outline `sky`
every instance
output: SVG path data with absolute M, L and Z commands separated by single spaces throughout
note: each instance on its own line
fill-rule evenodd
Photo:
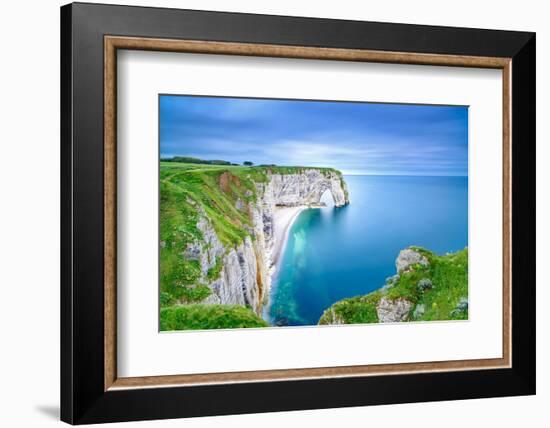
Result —
M 307 101 L 266 99 L 160 95 L 160 157 L 189 156 L 209 160 L 218 159 L 240 164 L 248 160 L 256 164 L 273 164 L 291 166 L 312 166 L 336 168 L 345 174 L 466 176 L 468 171 L 468 108 L 463 106 L 437 106 L 351 102 Z

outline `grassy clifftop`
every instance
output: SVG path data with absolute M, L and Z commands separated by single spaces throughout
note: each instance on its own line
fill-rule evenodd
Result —
M 400 301 L 407 302 L 406 308 L 410 308 L 404 317 L 403 321 L 457 320 L 468 319 L 468 250 L 464 249 L 455 253 L 439 256 L 425 249 L 414 247 L 414 250 L 423 255 L 428 262 L 426 265 L 418 263 L 413 265 L 408 269 L 393 277 L 389 278 L 385 286 L 380 289 L 366 295 L 341 300 L 335 303 L 325 311 L 319 320 L 319 324 L 332 324 L 337 323 L 348 324 L 380 322 L 378 309 L 382 299 L 392 302 Z
M 247 307 L 234 305 L 221 305 L 217 304 L 209 305 L 194 304 L 192 305 L 178 306 L 162 308 L 160 314 L 160 331 L 185 330 L 219 329 L 240 328 L 268 327 L 268 324 Z

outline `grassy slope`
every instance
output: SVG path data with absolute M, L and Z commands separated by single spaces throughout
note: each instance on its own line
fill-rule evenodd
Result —
M 200 263 L 196 260 L 186 260 L 182 255 L 189 244 L 202 239 L 202 233 L 196 226 L 200 211 L 204 211 L 209 219 L 220 241 L 228 248 L 239 245 L 249 233 L 245 228 L 252 226 L 247 204 L 256 200 L 256 183 L 268 182 L 268 173 L 291 174 L 302 172 L 307 167 L 286 167 L 282 166 L 256 167 L 196 164 L 171 162 L 160 162 L 160 239 L 161 243 L 160 256 L 160 299 L 161 307 L 169 307 L 178 303 L 192 304 L 200 301 L 209 296 L 211 292 L 208 286 L 200 282 Z M 220 259 L 207 275 L 209 280 L 214 280 L 219 276 L 222 267 Z M 331 172 L 341 175 L 338 171 L 328 168 L 315 168 L 322 171 Z M 236 206 L 239 199 L 244 207 L 239 210 Z M 236 315 L 236 311 L 228 311 L 226 315 Z M 198 316 L 200 307 L 191 313 Z M 187 327 L 180 328 L 194 328 L 192 323 Z M 242 308 L 254 315 L 249 309 Z
M 217 329 L 238 328 L 265 327 L 269 325 L 264 320 L 260 318 L 250 309 L 242 306 L 232 305 L 209 305 L 193 304 L 191 305 L 166 307 L 161 309 L 160 316 L 160 327 L 161 331 L 182 330 Z
M 411 271 L 402 273 L 396 283 L 386 291 L 378 290 L 366 295 L 341 300 L 332 305 L 320 318 L 319 324 L 331 324 L 333 314 L 345 323 L 351 324 L 360 323 L 374 323 L 378 322 L 376 307 L 379 301 L 384 295 L 391 299 L 404 298 L 414 303 L 409 321 L 418 321 L 468 319 L 468 311 L 458 312 L 453 312 L 461 298 L 468 297 L 468 250 L 464 249 L 455 253 L 442 256 L 438 256 L 424 249 L 415 248 L 426 256 L 431 263 L 426 267 L 419 265 L 415 266 Z M 421 292 L 418 286 L 419 280 L 428 278 L 433 282 L 433 288 Z M 415 318 L 412 314 L 418 305 L 424 305 L 425 310 L 423 314 Z

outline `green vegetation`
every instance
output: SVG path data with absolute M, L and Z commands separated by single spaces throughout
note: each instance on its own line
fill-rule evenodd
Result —
M 163 162 L 167 162 L 188 163 L 198 164 L 217 165 L 236 165 L 227 161 L 221 160 L 203 160 L 198 158 L 190 157 L 178 156 L 174 156 L 176 157 L 162 159 Z
M 349 200 L 349 194 L 346 183 L 345 182 L 343 176 L 340 171 L 336 171 L 337 174 L 339 175 L 341 188 L 344 189 L 344 193 L 346 201 L 347 200 Z
M 205 160 L 192 157 L 180 156 L 176 156 L 171 158 L 162 158 L 160 163 L 162 167 L 169 167 L 186 169 L 190 168 L 195 169 L 200 167 L 217 169 L 220 168 L 229 172 L 239 175 L 243 173 L 247 174 L 251 174 L 257 177 L 264 176 L 264 182 L 266 173 L 285 174 L 299 174 L 312 167 L 298 166 L 279 166 L 275 164 L 262 164 L 255 167 L 252 161 L 244 161 L 243 166 L 223 160 Z M 324 174 L 337 174 L 341 179 L 344 185 L 342 174 L 339 170 L 327 167 L 314 167 L 317 170 Z
M 346 324 L 373 323 L 377 323 L 378 319 L 376 310 L 376 306 L 381 297 L 379 290 L 364 296 L 359 296 L 341 300 L 332 305 L 329 309 L 324 312 L 319 321 L 319 325 L 330 324 L 334 324 L 336 320 Z
M 217 304 L 211 305 L 192 304 L 192 305 L 166 307 L 161 309 L 160 314 L 160 331 L 180 330 L 221 329 L 265 327 L 269 325 L 266 322 L 255 314 L 252 310 L 244 306 L 232 305 L 221 305 Z
M 245 206 L 256 199 L 256 183 L 267 181 L 265 173 L 254 168 L 234 166 L 204 165 L 161 162 L 160 177 L 161 211 L 161 240 L 164 252 L 170 252 L 174 249 L 184 251 L 187 244 L 202 240 L 202 232 L 195 226 L 202 212 L 210 221 L 218 237 L 225 245 L 239 245 L 248 233 L 243 226 L 252 224 L 247 210 L 236 208 L 238 199 Z
M 207 278 L 212 281 L 217 279 L 220 277 L 221 271 L 223 267 L 223 262 L 221 257 L 216 257 L 216 261 L 214 266 L 208 270 L 207 274 Z
M 318 324 L 331 324 L 337 321 L 348 324 L 363 323 L 374 323 L 378 322 L 376 307 L 383 296 L 391 300 L 403 298 L 413 303 L 409 316 L 408 321 L 452 320 L 468 319 L 467 297 L 468 293 L 468 250 L 464 249 L 455 253 L 439 256 L 425 249 L 418 247 L 411 247 L 427 258 L 429 262 L 429 266 L 415 265 L 397 277 L 393 277 L 384 287 L 367 295 L 345 299 L 337 302 L 324 312 L 320 319 Z

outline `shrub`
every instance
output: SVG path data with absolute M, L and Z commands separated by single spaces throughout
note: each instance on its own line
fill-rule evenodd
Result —
M 169 293 L 161 291 L 160 294 L 160 305 L 161 307 L 170 305 L 171 304 L 175 301 L 174 300 L 173 296 Z
M 431 280 L 427 278 L 422 278 L 418 283 L 418 289 L 422 292 L 432 288 L 433 286 L 433 284 Z

